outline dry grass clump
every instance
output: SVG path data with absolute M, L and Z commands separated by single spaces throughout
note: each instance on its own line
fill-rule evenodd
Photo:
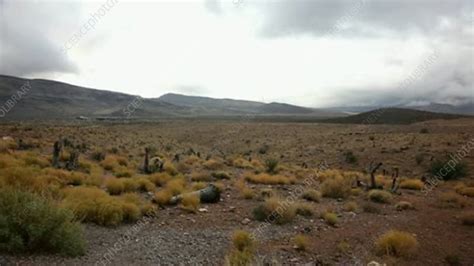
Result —
M 335 226 L 338 222 L 339 220 L 337 214 L 336 214 L 332 212 L 325 212 L 322 216 L 326 223 L 332 226 Z
M 90 222 L 106 226 L 115 226 L 123 222 L 132 222 L 138 220 L 144 213 L 152 208 L 138 194 L 132 193 L 126 193 L 119 197 L 114 197 L 109 195 L 103 190 L 93 187 L 76 187 L 72 188 L 67 188 L 63 190 L 63 195 L 64 199 L 61 203 L 62 206 L 72 211 L 77 219 L 86 222 Z
M 203 181 L 207 182 L 212 181 L 212 176 L 205 172 L 195 172 L 191 174 L 190 177 L 192 181 Z
M 211 160 L 208 160 L 203 163 L 203 167 L 206 169 L 211 170 L 218 170 L 223 168 L 224 167 L 224 163 L 222 161 L 214 159 L 209 159 Z
M 258 184 L 277 185 L 277 184 L 281 185 L 290 184 L 294 184 L 296 181 L 294 177 L 288 177 L 280 175 L 271 175 L 266 173 L 262 173 L 260 174 L 249 174 L 244 178 L 248 181 L 252 183 Z
M 194 191 L 200 190 L 208 186 L 208 183 L 204 182 L 195 182 L 191 184 L 191 189 Z
M 441 194 L 439 198 L 439 203 L 440 207 L 445 208 L 463 208 L 469 205 L 468 200 L 462 196 L 459 195 L 453 192 L 448 192 Z
M 169 181 L 173 178 L 170 174 L 166 173 L 156 173 L 154 174 L 153 174 L 148 177 L 150 181 L 156 185 L 157 186 L 163 186 Z
M 405 201 L 402 201 L 398 202 L 395 206 L 396 210 L 398 211 L 409 210 L 413 210 L 415 209 L 413 205 L 409 202 Z
M 474 197 L 474 186 L 470 186 L 473 184 L 468 184 L 468 186 L 467 186 L 463 183 L 459 183 L 459 184 L 455 186 L 455 189 L 458 194 L 469 197 Z
M 144 177 L 139 177 L 141 178 L 137 178 L 136 181 L 138 186 L 138 190 L 144 192 L 151 192 L 155 191 L 156 187 L 155 184 L 148 179 Z
M 226 257 L 226 261 L 225 265 L 234 266 L 241 266 L 252 265 L 253 260 L 254 256 L 254 242 L 252 236 L 247 231 L 239 230 L 233 233 L 232 239 L 233 245 L 233 249 L 230 254 Z
M 18 146 L 14 139 L 12 138 L 7 138 L 5 139 L 0 139 L 0 152 L 2 153 L 7 152 L 11 150 L 14 150 L 18 148 Z
M 136 210 L 132 210 L 132 212 L 136 215 L 129 215 L 132 217 L 140 217 L 141 215 L 145 215 L 149 216 L 155 213 L 156 209 L 154 205 L 148 202 L 142 198 L 139 194 L 135 193 L 125 193 L 118 198 L 124 202 L 124 203 L 131 204 L 135 205 L 139 210 L 139 214 L 137 214 Z
M 58 192 L 59 188 L 63 187 L 66 184 L 67 180 L 62 180 L 56 177 L 52 176 L 45 175 L 42 170 L 37 167 L 28 166 L 14 166 L 11 167 L 0 169 L 0 187 L 10 187 L 37 193 L 40 194 L 54 194 Z
M 173 163 L 169 162 L 165 162 L 163 168 L 165 172 L 173 176 L 175 176 L 179 174 L 178 170 L 176 168 Z
M 320 202 L 322 195 L 320 192 L 314 189 L 309 189 L 303 192 L 302 198 L 306 200 L 316 202 Z
M 415 179 L 406 179 L 408 180 L 403 180 L 400 184 L 400 188 L 404 189 L 417 190 L 422 190 L 424 186 L 424 184 L 421 180 Z
M 184 192 L 186 188 L 186 182 L 184 178 L 174 178 L 166 183 L 165 188 L 166 189 L 170 191 L 173 195 L 173 196 L 178 195 Z
M 368 196 L 369 199 L 374 202 L 381 203 L 390 203 L 392 200 L 392 196 L 389 192 L 381 190 L 374 189 L 374 190 L 369 191 Z
M 321 185 L 321 189 L 322 195 L 323 197 L 336 198 L 344 198 L 348 197 L 351 191 L 351 184 L 350 179 L 347 179 L 339 175 L 337 175 L 330 178 L 326 178 Z
M 239 180 L 235 182 L 235 186 L 238 190 L 242 198 L 243 197 L 245 199 L 251 199 L 255 197 L 255 191 L 246 185 L 245 181 L 243 179 L 239 179 Z
M 308 247 L 310 243 L 309 239 L 307 236 L 300 234 L 299 234 L 295 236 L 292 241 L 295 249 L 301 251 L 305 251 Z
M 474 226 L 474 212 L 472 211 L 470 212 L 469 212 L 462 214 L 460 218 L 462 222 L 462 224 L 470 226 Z
M 187 157 L 184 161 L 185 164 L 190 165 L 191 165 L 191 166 L 196 164 L 202 160 L 197 156 L 195 155 L 190 155 L 192 156 Z
M 344 206 L 344 210 L 348 212 L 354 212 L 358 210 L 359 208 L 358 204 L 354 201 L 349 201 L 351 202 L 347 202 Z
M 262 203 L 253 209 L 253 215 L 256 220 L 261 221 L 266 221 L 272 223 L 281 224 L 285 224 L 291 222 L 295 218 L 296 214 L 296 206 L 277 197 L 273 197 L 268 199 L 263 203 Z
M 92 222 L 100 225 L 113 226 L 120 224 L 123 220 L 123 209 L 120 201 L 110 196 L 104 191 L 98 188 L 84 187 L 77 187 L 73 188 L 64 189 L 64 198 L 61 204 L 64 207 L 73 211 L 77 219 L 87 222 Z
M 112 195 L 118 195 L 122 194 L 125 190 L 125 188 L 122 180 L 115 178 L 111 178 L 106 181 L 105 186 L 108 192 Z
M 185 194 L 181 200 L 181 208 L 184 210 L 195 213 L 198 209 L 200 201 L 199 195 L 193 194 Z
M 296 214 L 299 215 L 306 217 L 310 217 L 314 215 L 314 211 L 312 205 L 307 203 L 297 203 L 296 205 L 295 203 L 296 210 Z
M 232 165 L 237 168 L 246 169 L 250 169 L 254 168 L 254 167 L 251 162 L 250 163 L 247 159 L 240 157 L 233 160 Z
M 375 244 L 377 254 L 382 255 L 386 255 L 398 257 L 410 257 L 416 254 L 419 245 L 415 237 L 407 232 L 403 232 L 394 230 L 391 230 L 378 238 Z
M 165 205 L 169 204 L 169 203 L 173 196 L 173 194 L 170 190 L 166 189 L 162 189 L 160 190 L 154 194 L 154 196 L 153 201 L 161 206 L 165 206 Z
M 116 172 L 116 168 L 117 170 L 120 166 L 124 167 L 128 165 L 127 160 L 126 158 L 115 155 L 107 155 L 100 163 L 100 164 L 105 170 L 110 171 Z

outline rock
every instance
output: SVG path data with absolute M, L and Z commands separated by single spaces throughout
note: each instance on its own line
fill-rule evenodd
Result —
M 250 223 L 252 221 L 248 218 L 245 218 L 244 221 L 243 219 L 241 223 L 244 225 L 246 225 Z
M 198 211 L 204 213 L 204 212 L 208 212 L 208 209 L 204 208 L 199 208 Z

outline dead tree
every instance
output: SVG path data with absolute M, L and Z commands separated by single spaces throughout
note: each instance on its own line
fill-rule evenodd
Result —
M 394 168 L 395 171 L 394 172 L 392 175 L 392 181 L 391 192 L 393 193 L 397 193 L 399 186 L 397 183 L 397 180 L 399 176 L 399 170 L 398 168 Z
M 150 148 L 146 147 L 148 148 L 145 148 L 145 154 L 143 170 L 145 172 L 143 173 L 150 174 L 149 165 L 149 158 Z
M 61 150 L 61 143 L 58 141 L 57 140 L 54 144 L 53 150 L 53 154 L 52 163 L 53 167 L 58 168 L 60 168 L 59 161 Z
M 66 169 L 70 171 L 76 170 L 78 166 L 79 154 L 78 150 L 74 149 L 75 150 L 71 151 L 70 156 L 66 164 Z
M 213 184 L 209 184 L 206 188 L 196 191 L 179 195 L 172 198 L 170 201 L 171 204 L 176 204 L 180 202 L 183 198 L 185 196 L 199 196 L 201 204 L 202 203 L 216 203 L 220 201 L 220 194 L 221 194 L 218 188 Z
M 377 165 L 373 166 L 373 162 L 371 162 L 369 167 L 371 179 L 371 183 L 369 189 L 374 189 L 378 188 L 376 183 L 375 176 L 376 171 L 384 164 L 380 162 Z

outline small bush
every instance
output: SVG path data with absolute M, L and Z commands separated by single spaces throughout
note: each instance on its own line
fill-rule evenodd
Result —
M 419 165 L 423 162 L 424 158 L 424 155 L 422 154 L 418 154 L 415 156 L 415 160 L 417 164 L 418 165 Z
M 321 186 L 321 188 L 322 196 L 332 198 L 345 198 L 350 194 L 351 190 L 351 184 L 341 176 L 335 176 L 332 178 L 328 178 L 324 180 Z
M 441 194 L 439 198 L 440 207 L 447 208 L 463 208 L 469 205 L 468 200 L 463 197 L 453 192 L 448 192 Z
M 173 195 L 178 195 L 185 191 L 186 184 L 185 180 L 181 178 L 176 178 L 171 180 L 165 185 L 165 188 L 170 191 Z
M 124 190 L 124 185 L 121 179 L 111 178 L 107 180 L 105 184 L 107 191 L 112 195 L 118 195 L 123 193 L 125 189 Z
M 426 128 L 422 128 L 420 131 L 420 134 L 428 134 L 429 132 L 430 131 Z
M 254 246 L 253 240 L 251 236 L 248 232 L 242 230 L 238 230 L 234 232 L 232 238 L 233 247 L 239 251 L 249 250 L 252 250 Z
M 254 208 L 253 213 L 254 218 L 259 221 L 266 221 L 272 223 L 281 224 L 285 224 L 291 222 L 295 218 L 296 214 L 296 209 L 294 205 L 289 204 L 278 198 L 274 197 L 268 199 L 263 203 Z
M 400 184 L 400 188 L 404 189 L 417 190 L 422 190 L 424 186 L 424 184 L 421 180 L 415 179 L 409 179 L 407 180 L 403 180 Z
M 309 189 L 303 192 L 302 198 L 306 200 L 316 202 L 320 202 L 322 196 L 320 192 L 314 189 Z
M 169 162 L 165 162 L 163 168 L 165 172 L 173 176 L 177 175 L 179 173 L 176 168 L 173 164 Z
M 224 166 L 224 164 L 220 161 L 214 159 L 210 159 L 203 163 L 203 167 L 206 169 L 211 170 L 218 170 L 223 168 Z
M 13 252 L 29 252 L 36 251 L 58 253 L 70 256 L 76 256 L 84 254 L 85 250 L 85 242 L 82 235 L 82 230 L 79 224 L 73 221 L 73 214 L 66 210 L 56 207 L 53 203 L 34 194 L 10 189 L 0 189 L 0 251 Z
M 368 197 L 371 201 L 379 203 L 390 203 L 392 199 L 392 195 L 388 192 L 381 190 L 372 190 L 368 192 Z
M 344 153 L 345 162 L 351 164 L 356 164 L 358 160 L 357 159 L 357 158 L 352 151 L 346 151 L 348 152 Z
M 140 184 L 139 184 L 137 179 L 125 178 L 127 179 L 119 179 L 122 181 L 124 188 L 124 192 L 135 192 L 139 190 Z
M 339 219 L 338 218 L 337 214 L 331 212 L 327 212 L 323 214 L 323 218 L 327 224 L 332 225 L 330 226 L 335 226 L 338 222 Z
M 271 175 L 264 173 L 260 173 L 262 174 L 251 174 L 246 176 L 245 179 L 250 182 L 252 183 L 259 184 L 276 185 L 278 184 L 282 185 L 287 184 L 292 184 L 296 182 L 296 180 L 292 177 L 287 177 L 280 175 Z
M 392 230 L 386 233 L 376 240 L 375 246 L 376 244 L 376 250 L 379 255 L 386 255 L 398 257 L 409 257 L 416 254 L 418 247 L 418 243 L 415 237 L 408 233 L 399 231 Z
M 142 177 L 143 178 L 138 178 L 136 181 L 138 186 L 138 190 L 139 190 L 142 192 L 151 192 L 155 191 L 156 187 L 154 183 L 147 179 Z
M 382 213 L 378 205 L 375 204 L 370 202 L 367 202 L 362 205 L 362 207 L 363 211 L 367 213 L 378 214 Z
M 310 217 L 313 216 L 314 212 L 312 207 L 310 204 L 306 203 L 298 203 L 295 205 L 296 209 L 296 214 L 299 215 L 306 217 Z
M 198 208 L 200 203 L 200 199 L 199 195 L 193 194 L 185 194 L 182 199 L 181 201 L 181 205 L 182 209 L 192 212 L 196 212 Z
M 461 260 L 459 256 L 454 254 L 450 254 L 445 257 L 445 262 L 450 266 L 460 266 L 462 265 Z
M 232 235 L 233 249 L 228 257 L 226 257 L 226 265 L 237 266 L 242 266 L 251 265 L 254 257 L 254 245 L 253 240 L 251 236 L 248 232 L 241 230 L 237 230 L 239 231 L 234 232 L 233 237 Z
M 163 186 L 169 181 L 172 179 L 172 176 L 167 173 L 156 173 L 149 176 L 149 180 L 157 186 Z
M 412 210 L 414 209 L 413 205 L 409 202 L 405 201 L 402 201 L 398 202 L 395 206 L 396 210 L 399 211 L 408 210 Z
M 273 158 L 270 158 L 266 160 L 265 161 L 266 172 L 272 174 L 277 172 L 277 168 L 279 163 L 279 161 Z
M 306 236 L 301 234 L 297 234 L 293 239 L 294 246 L 296 250 L 303 251 L 305 251 L 308 247 L 310 243 L 309 238 Z
M 205 172 L 195 172 L 190 175 L 192 181 L 201 181 L 208 182 L 212 181 L 212 176 Z
M 223 179 L 230 179 L 231 177 L 231 175 L 229 173 L 225 172 L 215 172 L 211 174 L 213 178 L 214 177 L 216 179 L 222 180 Z
M 449 163 L 452 162 L 449 158 L 444 160 L 436 160 L 431 164 L 430 169 L 430 173 L 435 176 L 439 176 L 445 180 L 451 180 L 461 178 L 466 176 L 467 174 L 467 166 L 465 163 L 461 162 L 456 164 L 452 167 L 449 166 Z M 444 177 L 442 173 L 446 173 L 444 175 Z
M 462 215 L 460 218 L 462 222 L 464 225 L 473 226 L 474 224 L 474 212 L 470 211 L 472 212 L 470 212 L 463 214 Z
M 474 197 L 474 187 L 463 187 L 458 190 L 458 193 L 464 196 L 470 197 Z
M 349 201 L 351 202 L 347 202 L 344 206 L 344 209 L 348 212 L 355 212 L 359 207 L 357 203 L 353 201 Z
M 169 204 L 172 197 L 173 197 L 173 193 L 170 190 L 166 189 L 162 189 L 154 194 L 154 199 L 153 197 L 154 202 L 155 202 L 161 206 L 163 206 Z

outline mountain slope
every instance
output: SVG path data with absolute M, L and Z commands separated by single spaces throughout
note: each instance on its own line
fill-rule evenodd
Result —
M 263 115 L 299 115 L 319 117 L 334 117 L 341 116 L 344 115 L 338 112 L 314 109 L 287 104 L 274 102 L 268 104 L 260 102 L 228 99 L 218 99 L 206 97 L 194 96 L 189 96 L 177 94 L 165 94 L 159 98 L 159 100 L 180 106 L 184 106 L 194 108 L 198 111 L 206 113 L 212 111 L 222 115 L 240 115 L 244 114 Z
M 69 119 L 81 116 L 96 118 L 102 117 L 111 118 L 130 118 L 149 119 L 167 117 L 197 117 L 202 116 L 213 117 L 251 115 L 260 116 L 308 116 L 312 118 L 329 117 L 335 117 L 342 114 L 286 104 L 274 103 L 269 104 L 249 101 L 226 99 L 217 99 L 202 97 L 187 96 L 175 94 L 167 94 L 157 99 L 147 99 L 122 93 L 86 88 L 56 81 L 37 79 L 26 79 L 0 75 L 0 107 L 5 109 L 5 116 L 0 109 L 0 120 L 36 119 Z M 5 104 L 26 84 L 29 86 L 29 91 L 16 102 L 13 108 L 5 108 Z
M 30 88 L 24 97 L 17 101 L 16 105 L 6 114 L 4 118 L 9 119 L 28 119 L 41 118 L 48 119 L 71 118 L 78 116 L 89 116 L 93 117 L 108 116 L 127 117 L 126 107 L 137 101 L 137 96 L 108 91 L 85 88 L 60 82 L 46 80 L 36 79 L 31 80 L 6 76 L 0 76 L 0 104 L 4 104 L 25 84 L 29 84 Z M 189 108 L 176 106 L 169 103 L 145 99 L 139 100 L 139 109 L 135 113 L 140 113 L 145 116 L 155 116 L 157 117 L 175 115 L 185 115 L 190 114 Z M 136 108 L 131 108 L 128 110 L 133 110 Z
M 425 121 L 431 120 L 444 119 L 456 119 L 465 117 L 466 116 L 458 115 L 437 113 L 415 110 L 399 108 L 383 108 L 359 114 L 346 117 L 327 119 L 323 122 L 337 123 L 358 124 L 408 124 Z

